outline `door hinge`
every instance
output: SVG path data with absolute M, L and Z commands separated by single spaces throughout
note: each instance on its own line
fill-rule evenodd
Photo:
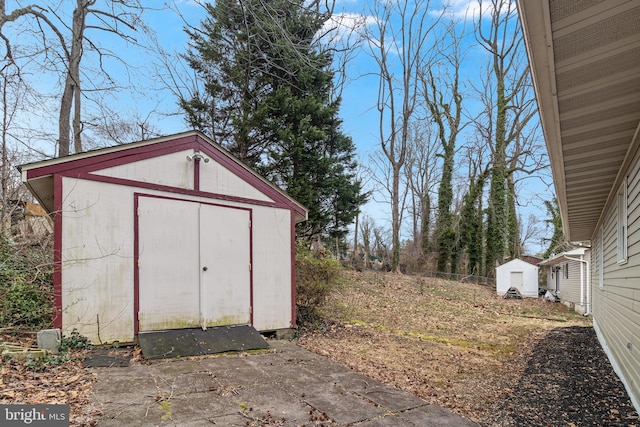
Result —
M 252 224 L 251 220 L 249 220 L 248 223 L 248 227 L 251 228 Z
M 249 271 L 252 271 L 252 265 L 253 264 L 249 263 Z

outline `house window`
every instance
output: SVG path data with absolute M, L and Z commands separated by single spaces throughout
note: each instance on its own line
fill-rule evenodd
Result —
M 627 179 L 625 178 L 617 195 L 617 264 L 625 264 L 627 261 Z
M 598 267 L 599 271 L 598 272 L 599 288 L 603 290 L 604 284 L 604 229 L 602 225 L 600 228 L 600 236 L 598 244 Z
M 563 266 L 563 275 L 564 279 L 568 279 L 569 277 L 569 264 L 567 263 L 566 262 Z

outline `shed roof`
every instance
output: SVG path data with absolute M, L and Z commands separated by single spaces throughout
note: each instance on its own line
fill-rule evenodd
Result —
M 624 0 L 595 0 L 587 1 L 565 0 L 517 0 L 519 14 L 521 19 L 547 146 L 549 152 L 565 235 L 569 241 L 582 241 L 591 239 L 605 209 L 613 201 L 626 169 L 639 145 L 640 99 L 640 2 Z
M 307 219 L 308 210 L 275 185 L 238 160 L 226 150 L 198 131 L 191 131 L 172 135 L 79 153 L 67 156 L 30 163 L 17 167 L 22 175 L 22 180 L 44 208 L 50 213 L 54 210 L 53 200 L 54 194 L 54 175 L 76 176 L 110 166 L 129 163 L 143 159 L 182 150 L 191 149 L 205 152 L 240 177 L 270 197 L 289 207 L 295 212 L 296 222 L 300 222 Z
M 501 270 L 505 269 L 514 268 L 525 269 L 529 270 L 536 269 L 537 271 L 538 267 L 535 265 L 517 258 L 515 258 L 495 268 Z

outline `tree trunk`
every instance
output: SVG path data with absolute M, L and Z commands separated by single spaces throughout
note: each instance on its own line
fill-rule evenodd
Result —
M 11 218 L 11 214 L 9 211 L 8 201 L 9 169 L 7 139 L 8 121 L 7 76 L 3 74 L 2 97 L 3 95 L 2 104 L 3 108 L 2 113 L 2 154 L 1 177 L 1 199 L 2 205 L 0 209 L 1 222 L 0 227 L 1 236 L 10 237 Z
M 71 123 L 71 110 L 75 103 L 73 127 L 74 148 L 76 152 L 82 151 L 81 136 L 81 127 L 80 104 L 81 91 L 80 82 L 80 64 L 83 52 L 83 40 L 87 13 L 89 5 L 93 4 L 96 0 L 77 0 L 76 8 L 73 13 L 72 30 L 72 41 L 71 50 L 69 54 L 67 74 L 60 105 L 59 124 L 59 138 L 58 142 L 59 146 L 58 155 L 63 156 L 70 154 Z

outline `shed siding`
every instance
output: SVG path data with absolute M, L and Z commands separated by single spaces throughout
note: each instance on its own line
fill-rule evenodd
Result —
M 265 207 L 255 207 L 253 219 L 254 225 L 254 254 L 253 258 L 254 268 L 254 302 L 259 300 L 260 304 L 254 304 L 254 326 L 259 330 L 272 330 L 291 327 L 291 308 L 292 304 L 291 286 L 282 286 L 291 282 L 291 211 L 283 209 L 273 209 Z
M 73 325 L 93 342 L 130 342 L 134 340 L 134 193 L 139 192 L 152 195 L 168 195 L 164 192 L 102 182 L 64 177 L 63 181 L 62 258 L 63 280 L 62 311 L 64 334 L 70 334 L 69 325 Z M 236 202 L 224 201 L 225 205 L 251 208 L 253 224 L 253 323 L 257 330 L 271 330 L 291 327 L 291 210 Z M 183 196 L 171 192 L 170 197 L 212 203 L 211 198 Z
M 157 184 L 184 189 L 193 189 L 194 179 L 194 163 L 185 161 L 186 156 L 193 153 L 193 149 L 178 152 L 132 162 L 99 170 L 91 173 L 98 175 L 141 182 Z
M 598 247 L 602 243 L 604 267 L 599 265 L 599 257 L 594 257 L 592 272 L 594 280 L 592 288 L 594 325 L 603 346 L 612 360 L 614 367 L 623 380 L 636 406 L 640 403 L 640 358 L 638 354 L 640 347 L 640 284 L 640 222 L 636 220 L 640 217 L 640 177 L 639 173 L 640 161 L 636 152 L 632 169 L 627 173 L 628 181 L 628 197 L 627 202 L 628 222 L 628 263 L 620 265 L 617 261 L 617 207 L 615 203 L 606 211 L 603 220 L 603 236 L 604 242 L 600 242 L 600 229 L 596 230 L 592 239 L 593 247 Z M 603 268 L 603 289 L 598 286 L 598 276 L 599 268 Z
M 201 191 L 263 201 L 272 202 L 273 200 L 214 160 L 207 163 L 201 162 L 200 169 L 200 189 Z
M 134 252 L 133 199 L 131 189 L 127 187 L 71 178 L 63 178 L 62 233 L 62 267 L 63 273 L 62 314 L 64 334 L 69 334 L 74 327 L 93 342 L 131 342 L 134 337 L 134 323 L 133 312 Z
M 518 259 L 514 259 L 496 268 L 496 292 L 500 295 L 504 295 L 512 285 L 511 282 L 512 272 L 523 272 L 523 284 L 522 295 L 526 297 L 538 297 L 538 267 L 524 261 Z

